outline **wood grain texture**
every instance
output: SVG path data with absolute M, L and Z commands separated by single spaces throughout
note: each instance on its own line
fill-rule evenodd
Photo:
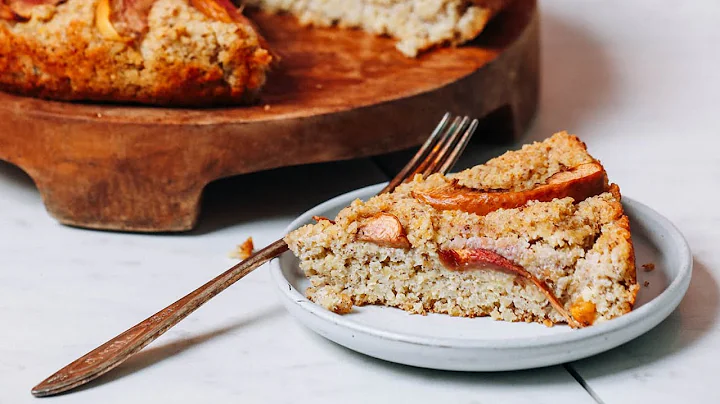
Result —
M 363 157 L 404 149 L 420 144 L 444 112 L 476 117 L 501 116 L 508 131 L 491 135 L 508 141 L 525 130 L 534 113 L 538 97 L 539 31 L 536 1 L 519 0 L 498 16 L 478 39 L 465 47 L 433 50 L 416 59 L 407 59 L 393 48 L 393 41 L 352 30 L 310 29 L 299 26 L 292 17 L 257 13 L 251 16 L 282 58 L 280 66 L 272 73 L 261 102 L 257 106 L 204 109 L 171 109 L 121 105 L 52 102 L 0 93 L 0 158 L 21 167 L 33 178 L 42 195 L 48 212 L 62 223 L 89 228 L 149 232 L 190 230 L 197 221 L 202 190 L 209 182 L 224 177 L 285 166 Z M 476 137 L 489 141 L 488 134 L 478 133 Z

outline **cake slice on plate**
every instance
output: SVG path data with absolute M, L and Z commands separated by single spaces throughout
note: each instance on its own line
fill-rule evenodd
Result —
M 617 317 L 632 310 L 638 288 L 628 219 L 623 213 L 618 186 L 609 184 L 603 166 L 587 153 L 585 145 L 576 137 L 561 131 L 543 142 L 524 146 L 521 150 L 509 152 L 482 165 L 448 176 L 437 174 L 401 185 L 393 193 L 376 196 L 365 202 L 356 200 L 333 220 L 322 218 L 287 235 L 286 240 L 311 282 L 306 294 L 312 301 L 338 313 L 347 313 L 356 305 L 376 304 L 397 307 L 413 313 L 424 314 L 432 312 L 466 317 L 489 316 L 497 320 L 568 324 L 577 328 Z

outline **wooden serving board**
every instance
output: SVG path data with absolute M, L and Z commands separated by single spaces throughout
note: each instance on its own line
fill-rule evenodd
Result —
M 278 167 L 369 156 L 404 149 L 420 144 L 446 111 L 485 119 L 485 129 L 476 136 L 484 141 L 509 140 L 524 132 L 535 111 L 538 96 L 539 42 L 538 14 L 535 0 L 516 0 L 510 8 L 499 15 L 476 41 L 466 46 L 433 50 L 416 59 L 406 58 L 394 49 L 394 41 L 353 30 L 303 28 L 290 16 L 256 13 L 251 16 L 282 59 L 280 66 L 270 77 L 260 103 L 254 106 L 206 109 L 175 109 L 138 106 L 54 102 L 0 93 L 0 158 L 21 167 L 34 179 L 49 213 L 62 223 L 89 228 L 148 232 L 189 230 L 196 224 L 203 189 L 211 180 Z M 490 123 L 505 130 L 489 131 Z

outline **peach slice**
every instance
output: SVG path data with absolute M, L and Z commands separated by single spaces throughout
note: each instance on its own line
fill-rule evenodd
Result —
M 477 190 L 459 185 L 456 180 L 445 186 L 428 190 L 418 190 L 412 192 L 413 197 L 440 210 L 458 210 L 483 215 L 502 208 L 507 209 L 523 206 L 529 201 L 534 200 L 545 202 L 558 198 L 571 197 L 577 201 L 583 200 L 591 196 L 597 195 L 605 191 L 607 183 L 605 171 L 599 163 L 594 162 L 577 166 L 568 170 L 557 173 L 548 178 L 546 182 L 528 190 L 522 191 L 494 190 Z
M 109 0 L 99 0 L 96 6 L 95 15 L 95 26 L 104 38 L 117 41 L 122 41 L 123 39 L 115 29 L 110 20 L 111 11 L 110 7 Z
M 564 317 L 568 324 L 574 328 L 583 328 L 585 324 L 578 321 L 568 312 L 555 296 L 545 283 L 516 263 L 492 251 L 478 248 L 471 249 L 456 249 L 438 250 L 440 260 L 448 270 L 456 271 L 477 270 L 495 270 L 517 275 L 530 281 L 538 287 L 546 297 L 555 310 Z
M 207 17 L 218 21 L 227 23 L 236 22 L 244 23 L 245 19 L 242 15 L 241 11 L 237 9 L 233 3 L 229 0 L 190 0 L 191 5 L 203 13 Z
M 152 7 L 157 0 L 101 0 L 96 7 L 96 21 L 95 25 L 106 38 L 125 41 L 132 41 L 137 39 L 148 30 L 148 17 Z
M 0 2 L 0 20 L 13 21 L 19 20 L 20 18 L 8 5 L 2 2 Z
M 384 247 L 399 248 L 406 249 L 412 247 L 408 239 L 401 223 L 397 217 L 391 214 L 385 213 L 378 213 L 367 221 L 360 227 L 356 237 L 357 240 L 371 242 Z
M 584 325 L 592 325 L 595 319 L 596 315 L 596 306 L 594 303 L 586 301 L 579 297 L 570 307 L 570 312 L 575 319 Z

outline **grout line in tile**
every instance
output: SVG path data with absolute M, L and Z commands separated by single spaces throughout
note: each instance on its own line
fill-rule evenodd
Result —
M 604 402 L 597 394 L 587 383 L 571 364 L 567 363 L 562 365 L 565 370 L 572 376 L 591 397 L 596 403 L 601 404 L 605 404 Z

